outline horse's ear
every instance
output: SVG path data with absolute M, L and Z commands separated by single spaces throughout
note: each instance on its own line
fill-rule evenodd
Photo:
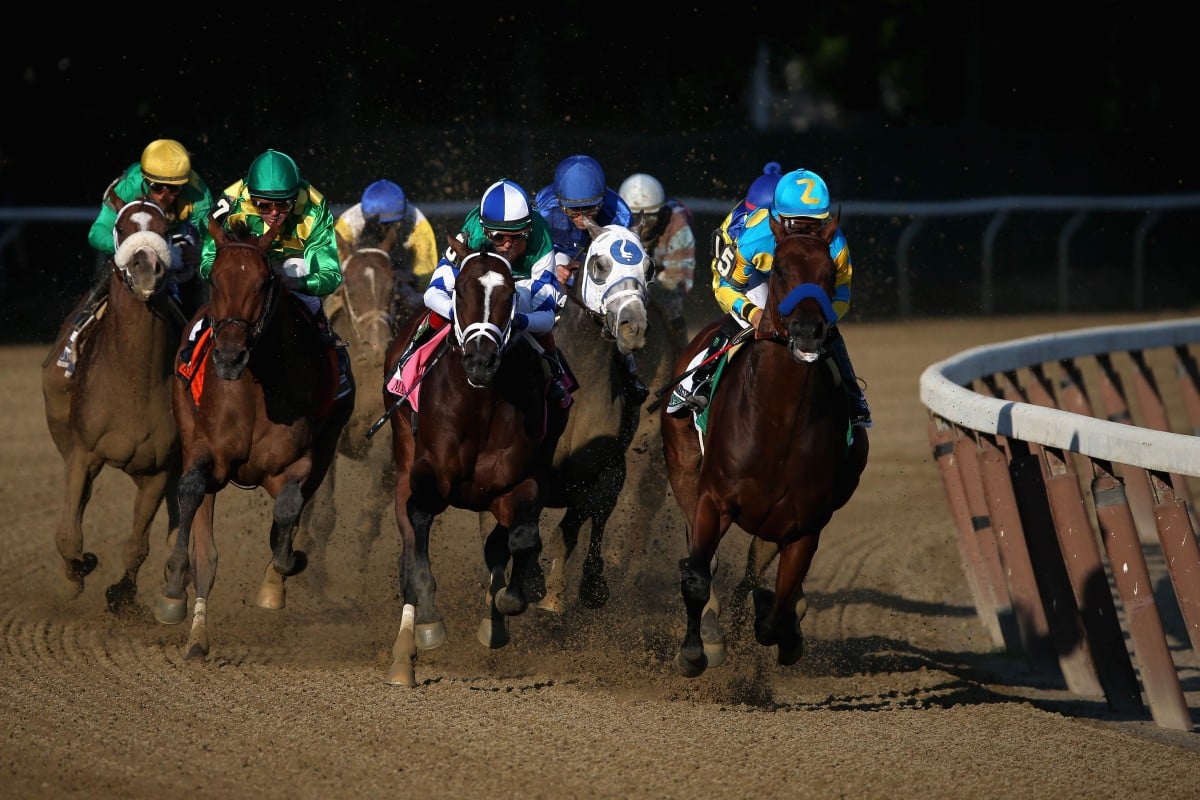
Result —
M 829 216 L 822 227 L 821 233 L 823 238 L 827 243 L 832 242 L 840 223 L 840 205 L 836 212 Z
M 223 229 L 216 219 L 210 216 L 208 220 L 208 230 L 212 239 L 219 244 L 225 243 L 226 237 Z
M 787 231 L 781 220 L 777 219 L 774 214 L 768 214 L 768 221 L 771 230 L 777 243 L 782 241 L 787 236 Z
M 447 234 L 447 241 L 449 246 L 446 254 L 449 259 L 452 252 L 459 264 L 461 261 L 468 251 L 467 243 L 457 235 Z
M 604 229 L 603 227 L 596 223 L 594 219 L 590 217 L 585 217 L 586 228 L 590 236 L 594 239 L 603 233 Z

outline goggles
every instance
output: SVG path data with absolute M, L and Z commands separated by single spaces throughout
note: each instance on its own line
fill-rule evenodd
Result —
M 512 232 L 493 230 L 484 230 L 485 237 L 496 244 L 513 243 L 527 240 L 530 235 L 530 230 Z
M 149 193 L 179 193 L 184 188 L 184 184 L 172 184 L 162 183 L 145 180 L 144 184 Z
M 289 212 L 293 207 L 295 200 L 270 200 L 263 198 L 251 197 L 251 201 L 260 214 L 281 213 Z
M 569 218 L 574 219 L 584 216 L 592 217 L 599 213 L 601 207 L 599 203 L 593 206 L 573 208 L 563 207 L 563 210 Z

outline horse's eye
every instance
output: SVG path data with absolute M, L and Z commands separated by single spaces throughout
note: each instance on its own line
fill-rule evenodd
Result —
M 588 259 L 587 268 L 588 272 L 594 283 L 602 284 L 606 281 L 611 270 L 607 264 L 598 256 L 593 256 Z

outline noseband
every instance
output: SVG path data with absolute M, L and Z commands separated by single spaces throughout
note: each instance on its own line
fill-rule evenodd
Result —
M 508 345 L 512 330 L 512 321 L 516 308 L 516 296 L 514 291 L 513 302 L 510 308 L 507 321 L 503 329 L 489 321 L 485 303 L 484 317 L 481 321 L 468 324 L 465 328 L 461 326 L 459 315 L 455 312 L 454 329 L 460 351 L 473 340 L 479 338 L 486 338 L 495 342 L 499 351 L 503 351 Z M 465 255 L 459 269 L 459 274 L 471 259 L 483 255 L 479 251 Z M 510 269 L 510 261 L 497 253 L 490 254 L 504 262 L 506 269 Z M 481 280 L 500 280 L 488 272 L 481 276 Z

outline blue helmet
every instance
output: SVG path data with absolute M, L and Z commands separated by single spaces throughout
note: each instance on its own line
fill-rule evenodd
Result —
M 407 201 L 406 196 L 402 188 L 389 180 L 383 179 L 368 185 L 363 192 L 361 200 L 362 213 L 366 216 L 378 216 L 381 223 L 389 223 L 401 220 L 405 217 L 407 210 Z
M 831 203 L 828 189 L 823 179 L 814 172 L 802 168 L 789 172 L 781 177 L 774 192 L 774 204 L 771 214 L 776 220 L 782 217 L 803 217 L 823 220 L 829 216 Z
M 517 183 L 506 179 L 502 179 L 490 185 L 483 195 L 480 205 L 480 222 L 484 228 L 495 230 L 510 231 L 522 230 L 531 224 L 532 218 L 527 194 Z
M 605 196 L 606 188 L 606 179 L 600 164 L 594 159 L 585 155 L 572 155 L 562 160 L 556 168 L 553 185 L 555 194 L 561 205 L 566 208 L 589 207 L 599 205 Z
M 752 209 L 762 207 L 771 208 L 773 204 L 775 189 L 781 177 L 781 164 L 773 161 L 764 165 L 763 174 L 752 182 L 746 196 L 746 203 Z

